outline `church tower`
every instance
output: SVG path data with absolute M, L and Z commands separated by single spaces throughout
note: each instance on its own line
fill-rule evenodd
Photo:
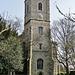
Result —
M 25 48 L 25 57 L 26 61 L 25 59 L 26 64 L 25 64 L 26 66 L 25 67 L 27 72 L 25 73 L 28 75 L 53 75 L 53 68 L 52 53 L 51 40 L 50 35 L 51 37 L 50 32 L 50 13 L 49 8 L 50 10 L 49 6 L 50 0 L 25 0 L 25 16 L 24 20 L 25 18 L 24 22 L 25 20 L 24 27 L 24 37 L 23 41 L 25 45 L 24 44 Z

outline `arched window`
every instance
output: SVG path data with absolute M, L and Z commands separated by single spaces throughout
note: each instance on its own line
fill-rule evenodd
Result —
M 43 69 L 43 60 L 42 59 L 38 59 L 37 62 L 37 69 Z
M 42 10 L 42 3 L 38 3 L 38 10 Z

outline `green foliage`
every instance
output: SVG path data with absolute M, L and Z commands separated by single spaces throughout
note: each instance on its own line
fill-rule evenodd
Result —
M 56 75 L 66 75 L 66 73 L 65 72 L 61 72 Z
M 11 29 L 8 29 L 8 30 L 2 33 L 1 35 L 3 35 L 6 39 L 10 36 L 11 32 Z
M 0 32 L 4 29 L 6 28 L 6 23 L 4 19 L 0 16 Z
M 21 71 L 23 69 L 23 65 L 22 60 L 23 62 L 23 56 L 22 58 L 23 53 L 21 43 L 19 39 L 18 35 L 14 29 L 13 31 L 10 27 L 9 29 L 3 32 L 2 33 L 0 36 L 0 73 L 3 73 L 9 71 L 7 70 L 12 71 Z M 0 16 L 0 32 L 4 30 L 4 28 L 5 30 L 7 25 L 4 19 Z
M 12 36 L 10 37 L 6 40 L 1 41 L 0 44 L 0 50 L 1 48 L 0 57 L 0 69 L 7 70 L 5 71 L 9 70 L 12 71 L 17 70 L 21 71 L 23 68 L 22 60 L 23 60 L 22 54 L 23 54 L 21 45 L 20 40 L 15 37 Z
M 6 29 L 6 22 L 0 15 L 0 32 Z M 7 39 L 9 36 L 11 31 L 10 27 L 9 29 L 3 32 L 2 33 L 0 36 L 2 35 Z
M 1 36 L 1 35 L 5 37 L 6 40 L 9 36 L 13 35 L 11 36 L 18 36 L 18 33 L 16 32 L 17 31 L 10 28 L 11 27 L 11 23 L 10 25 L 7 25 L 6 21 L 0 16 L 0 32 L 4 30 L 8 27 L 9 29 L 3 32 L 2 32 L 0 36 Z

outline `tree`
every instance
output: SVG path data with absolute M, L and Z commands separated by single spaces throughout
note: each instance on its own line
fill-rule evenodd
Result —
M 5 21 L 6 24 L 6 28 L 10 27 L 13 31 L 14 30 L 19 34 L 21 34 L 23 30 L 22 18 L 21 20 L 20 18 L 15 16 L 16 17 L 9 16 L 7 11 L 7 13 L 3 12 L 0 16 L 1 17 L 3 21 Z
M 75 51 L 75 25 L 74 21 L 72 21 L 71 17 L 70 13 L 67 17 L 66 15 L 64 19 L 60 19 L 59 21 L 54 21 L 53 23 L 52 32 L 53 40 L 57 42 L 58 46 L 57 55 L 58 58 L 57 58 L 59 62 L 63 64 L 66 69 L 66 71 L 67 75 L 69 75 L 69 69 L 70 67 L 74 67 L 75 69 L 75 66 L 73 64 L 74 62 L 72 60 L 72 55 Z
M 3 18 L 1 16 L 0 18 L 0 33 L 1 31 L 0 40 L 0 71 L 3 72 L 10 71 L 8 72 L 17 71 L 21 71 L 23 69 L 23 65 L 22 60 L 23 62 L 23 56 L 22 58 L 23 54 L 21 43 L 19 38 L 15 30 L 14 30 L 9 27 L 10 28 L 6 30 L 6 26 L 7 24 Z
M 6 70 L 7 72 L 9 69 L 10 73 L 12 71 L 16 71 L 17 70 L 21 71 L 23 67 L 22 60 L 23 60 L 22 55 L 23 51 L 22 53 L 22 49 L 20 41 L 18 38 L 12 36 L 10 37 L 6 40 L 2 41 L 0 41 L 0 49 L 2 50 L 0 54 L 0 63 L 2 63 L 1 67 L 2 65 L 2 69 Z
M 18 33 L 22 33 L 23 29 L 22 20 L 20 18 L 16 17 L 13 19 L 14 18 L 10 18 L 7 20 L 7 24 L 10 24 L 11 29 L 16 31 Z
M 0 35 L 4 32 L 8 30 L 10 28 L 6 28 L 6 22 L 5 21 L 1 16 L 0 14 Z

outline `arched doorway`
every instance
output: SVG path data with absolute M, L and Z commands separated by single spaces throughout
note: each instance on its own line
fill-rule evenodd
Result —
M 42 75 L 41 71 L 39 74 L 40 75 Z

